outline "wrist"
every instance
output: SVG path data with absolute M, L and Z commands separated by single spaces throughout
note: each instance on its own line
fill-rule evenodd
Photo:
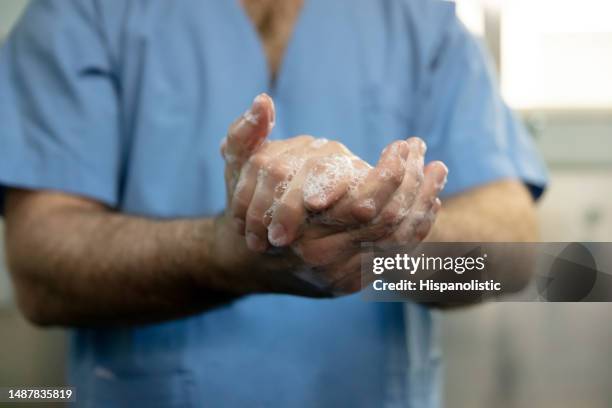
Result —
M 239 295 L 266 291 L 257 278 L 262 262 L 259 258 L 263 257 L 249 250 L 246 245 L 245 238 L 237 232 L 230 215 L 224 213 L 212 219 L 212 234 L 207 243 L 207 252 L 210 256 L 211 271 L 214 275 L 211 280 L 216 289 Z

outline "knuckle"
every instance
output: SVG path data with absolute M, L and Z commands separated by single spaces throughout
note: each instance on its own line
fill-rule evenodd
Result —
M 353 216 L 359 220 L 364 221 L 369 221 L 373 219 L 376 215 L 377 210 L 376 208 L 376 204 L 373 199 L 367 199 L 362 202 L 358 203 L 353 206 L 352 211 Z
M 282 181 L 288 178 L 291 172 L 291 168 L 290 168 L 289 164 L 284 161 L 277 159 L 267 164 L 265 168 L 267 173 L 267 176 L 276 181 Z
M 261 153 L 256 153 L 249 158 L 249 164 L 253 166 L 258 169 L 261 169 L 265 167 L 268 161 L 268 160 L 267 156 Z

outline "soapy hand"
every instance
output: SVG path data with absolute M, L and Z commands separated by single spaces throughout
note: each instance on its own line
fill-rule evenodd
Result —
M 441 205 L 438 195 L 443 188 L 448 170 L 441 162 L 433 162 L 424 167 L 425 143 L 417 138 L 394 142 L 384 149 L 375 168 L 354 155 L 341 143 L 304 136 L 298 136 L 287 140 L 270 142 L 265 139 L 274 125 L 274 104 L 267 95 L 263 94 L 255 99 L 251 108 L 232 125 L 221 149 L 226 162 L 225 174 L 228 196 L 228 211 L 232 216 L 238 232 L 246 235 L 247 246 L 254 251 L 263 253 L 272 246 L 291 248 L 300 261 L 285 272 L 330 294 L 352 293 L 360 288 L 360 254 L 362 242 L 403 244 L 421 241 L 429 232 Z
M 409 165 L 404 180 L 382 211 L 373 221 L 354 228 L 339 229 L 335 232 L 331 232 L 325 227 L 317 228 L 313 226 L 305 230 L 304 234 L 291 246 L 294 251 L 307 266 L 301 270 L 300 278 L 311 284 L 328 289 L 335 295 L 348 294 L 358 291 L 361 287 L 361 254 L 364 249 L 360 246 L 364 242 L 392 245 L 405 245 L 419 243 L 429 234 L 441 205 L 438 195 L 444 187 L 448 171 L 442 162 L 433 162 L 424 167 L 422 165 L 412 172 Z
M 366 242 L 391 245 L 406 245 L 420 242 L 428 235 L 435 221 L 436 216 L 441 207 L 441 202 L 438 196 L 444 187 L 448 171 L 443 163 L 435 161 L 424 166 L 425 145 L 419 138 L 411 138 L 407 140 L 409 152 L 405 167 L 405 173 L 400 185 L 378 212 L 373 211 L 369 214 L 371 221 L 363 223 L 357 227 L 338 228 L 334 233 L 326 226 L 318 227 L 311 224 L 297 241 L 292 244 L 292 248 L 300 257 L 307 267 L 303 268 L 300 275 L 301 279 L 317 286 L 326 288 L 336 295 L 352 293 L 359 290 L 361 286 L 361 243 Z M 361 191 L 366 201 L 378 188 L 373 175 L 369 177 L 374 183 L 365 183 Z M 333 213 L 344 203 L 340 202 L 318 218 L 333 218 Z
M 373 168 L 355 156 L 340 143 L 303 135 L 285 141 L 269 142 L 265 140 L 274 123 L 274 107 L 271 99 L 265 95 L 259 95 L 249 110 L 231 126 L 227 137 L 222 146 L 222 152 L 226 160 L 226 178 L 229 205 L 239 231 L 245 233 L 249 248 L 263 253 L 269 246 L 269 242 L 280 247 L 290 245 L 313 265 L 339 260 L 351 255 L 361 241 L 413 241 L 426 235 L 440 206 L 437 196 L 443 186 L 447 170 L 441 162 L 435 162 L 423 168 L 425 145 L 418 137 L 392 143 L 383 152 L 377 166 Z M 313 252 L 319 252 L 316 263 L 311 256 Z
M 278 247 L 288 246 L 298 237 L 305 223 L 308 211 L 322 212 L 359 185 L 372 167 L 354 155 L 341 143 L 324 139 L 316 139 L 311 136 L 298 136 L 287 140 L 270 142 L 265 139 L 273 126 L 274 108 L 272 100 L 264 93 L 255 99 L 251 108 L 232 125 L 221 149 L 226 162 L 225 176 L 228 194 L 228 205 L 238 232 L 245 234 L 248 247 L 256 252 L 264 252 L 271 244 Z M 394 168 L 388 171 L 394 180 L 401 179 L 403 170 L 396 159 Z M 336 211 L 335 216 L 349 221 L 351 206 L 344 206 L 344 212 Z M 399 150 L 394 151 L 387 156 L 399 157 Z

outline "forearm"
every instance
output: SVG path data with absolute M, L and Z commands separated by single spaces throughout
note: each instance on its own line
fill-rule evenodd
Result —
M 11 206 L 10 198 L 7 203 L 7 252 L 20 303 L 27 316 L 41 324 L 88 325 L 134 323 L 160 320 L 187 315 L 228 302 L 240 294 L 255 290 L 246 279 L 239 279 L 241 252 L 247 249 L 234 244 L 234 263 L 219 265 L 219 253 L 215 240 L 217 219 L 211 218 L 163 221 L 123 215 L 103 210 L 96 206 L 87 207 L 55 206 L 46 199 L 47 208 L 42 213 L 34 198 L 20 201 L 18 206 Z
M 430 234 L 425 241 L 432 242 L 536 242 L 538 238 L 538 232 L 535 208 L 532 197 L 524 185 L 516 181 L 500 181 L 461 194 L 445 201 Z M 511 288 L 506 292 L 511 293 L 521 289 L 528 283 L 531 277 L 531 265 L 528 259 L 511 259 L 512 263 L 498 260 L 494 269 L 497 280 L 504 282 L 504 287 Z M 468 302 L 464 303 L 436 303 L 429 306 L 444 309 L 450 309 L 478 303 Z
M 20 303 L 28 316 L 40 323 L 79 325 L 142 322 L 189 314 L 230 299 L 227 295 L 211 291 L 200 291 L 196 279 L 198 269 L 214 274 L 212 262 L 207 257 L 206 231 L 212 229 L 212 220 L 163 222 L 154 222 L 126 216 L 85 212 L 77 215 L 63 216 L 56 214 L 44 224 L 29 229 L 28 238 L 8 235 L 9 263 L 17 286 Z
M 520 182 L 512 181 L 500 181 L 461 194 L 445 200 L 427 241 L 434 242 L 533 242 L 538 240 L 538 233 L 535 206 L 529 192 Z

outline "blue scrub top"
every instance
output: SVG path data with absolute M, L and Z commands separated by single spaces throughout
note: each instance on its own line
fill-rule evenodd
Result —
M 228 126 L 260 92 L 270 92 L 277 104 L 277 124 L 272 137 L 277 139 L 305 133 L 342 141 L 356 154 L 373 163 L 384 146 L 393 140 L 419 134 L 429 145 L 427 160 L 443 160 L 450 169 L 446 195 L 504 178 L 523 179 L 537 196 L 546 182 L 545 170 L 528 135 L 502 101 L 480 46 L 457 20 L 451 2 L 414 0 L 306 0 L 275 85 L 270 85 L 268 69 L 259 38 L 237 0 L 135 0 L 125 1 L 81 0 L 36 0 L 31 3 L 0 53 L 0 186 L 56 190 L 93 198 L 125 213 L 160 218 L 211 216 L 224 209 L 223 161 L 217 151 Z M 277 295 L 251 296 L 213 311 L 165 323 L 131 328 L 72 330 L 70 352 L 70 380 L 78 389 L 79 405 L 89 407 L 280 406 L 284 407 L 387 406 L 432 407 L 439 405 L 439 368 L 435 326 L 428 310 L 415 305 L 365 303 L 357 295 L 327 301 Z

